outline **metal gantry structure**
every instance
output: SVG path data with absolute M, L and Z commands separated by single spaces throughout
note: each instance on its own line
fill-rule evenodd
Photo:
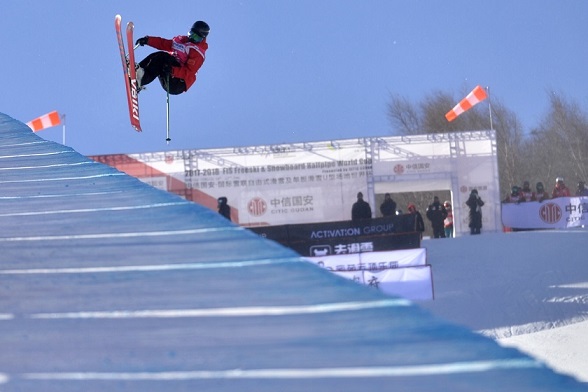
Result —
M 303 162 L 330 162 L 346 159 L 350 156 L 363 157 L 367 198 L 372 203 L 376 202 L 376 184 L 386 184 L 435 181 L 443 180 L 454 194 L 459 193 L 460 183 L 464 184 L 464 178 L 457 168 L 469 165 L 468 158 L 489 157 L 493 160 L 491 173 L 484 174 L 484 182 L 491 184 L 498 184 L 497 150 L 496 133 L 492 130 L 381 137 L 372 137 L 349 139 L 225 148 L 179 150 L 163 152 L 152 152 L 135 154 L 99 156 L 94 159 L 115 167 L 136 163 L 142 164 L 143 168 L 136 166 L 135 173 L 144 169 L 143 176 L 149 177 L 157 167 L 176 178 L 182 178 L 186 189 L 174 191 L 192 201 L 192 174 L 208 170 L 212 167 L 217 168 L 222 172 L 224 168 L 248 168 L 256 165 L 280 162 L 298 163 Z M 432 163 L 447 160 L 443 163 L 447 170 L 414 170 L 409 173 L 381 169 L 386 168 L 405 165 L 419 165 L 424 162 Z M 499 220 L 499 207 L 496 213 L 495 219 Z M 161 165 L 162 161 L 170 165 Z

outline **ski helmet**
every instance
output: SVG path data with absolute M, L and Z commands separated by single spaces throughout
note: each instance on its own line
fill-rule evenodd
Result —
M 202 38 L 206 38 L 209 33 L 210 29 L 209 25 L 206 22 L 202 21 L 196 21 L 192 26 L 190 30 L 190 33 L 196 34 L 198 36 Z

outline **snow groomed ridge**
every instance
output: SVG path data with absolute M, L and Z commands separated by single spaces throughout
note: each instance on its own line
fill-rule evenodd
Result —
M 539 362 L 514 350 L 500 347 L 494 341 L 434 317 L 406 300 L 387 297 L 372 289 L 341 279 L 302 260 L 293 252 L 226 221 L 215 212 L 149 186 L 110 167 L 94 162 L 69 148 L 39 138 L 26 125 L 0 113 L 0 390 L 71 391 L 196 391 L 361 391 L 365 390 L 532 391 L 588 391 L 587 387 L 569 377 L 557 374 Z

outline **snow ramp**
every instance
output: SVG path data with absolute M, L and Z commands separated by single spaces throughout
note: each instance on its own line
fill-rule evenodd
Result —
M 302 260 L 292 251 L 228 222 L 215 212 L 149 186 L 110 167 L 92 161 L 67 147 L 41 139 L 22 123 L 0 113 L 0 390 L 5 391 L 282 391 L 369 391 L 386 390 L 415 391 L 441 390 L 454 391 L 586 391 L 588 387 L 567 376 L 561 375 L 514 349 L 503 348 L 490 339 L 437 318 L 404 299 L 384 296 L 376 290 L 343 279 Z

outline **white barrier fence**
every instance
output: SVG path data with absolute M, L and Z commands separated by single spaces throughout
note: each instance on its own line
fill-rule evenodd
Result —
M 354 254 L 324 256 L 320 257 L 309 257 L 305 258 L 321 267 L 327 269 L 340 276 L 358 283 L 374 287 L 387 294 L 403 297 L 412 300 L 430 300 L 434 299 L 432 271 L 431 265 L 426 263 L 426 248 L 382 252 L 370 252 Z

